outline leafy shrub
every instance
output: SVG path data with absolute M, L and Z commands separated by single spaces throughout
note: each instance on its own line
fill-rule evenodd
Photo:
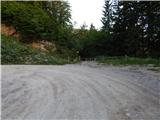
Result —
M 57 55 L 54 56 L 52 55 L 41 52 L 40 50 L 31 48 L 31 46 L 18 42 L 14 37 L 7 37 L 3 35 L 2 34 L 1 41 L 1 63 L 4 64 L 63 64 L 68 63 L 68 61 L 64 59 L 63 59 Z
M 8 2 L 4 1 L 6 2 L 2 2 L 2 22 L 4 22 L 12 25 L 22 34 L 23 40 L 26 38 L 39 39 L 48 38 L 48 36 L 50 36 L 53 27 L 53 23 L 51 19 L 46 12 L 37 5 L 33 5 L 27 2 Z

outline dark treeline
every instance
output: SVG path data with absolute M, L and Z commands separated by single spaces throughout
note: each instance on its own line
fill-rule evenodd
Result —
M 95 29 L 94 25 L 92 23 L 89 30 L 83 24 L 80 29 L 74 29 L 71 20 L 71 12 L 69 3 L 66 1 L 30 1 L 26 2 L 18 1 L 20 2 L 14 1 L 10 2 L 2 1 L 1 4 L 2 23 L 8 24 L 14 26 L 17 31 L 21 33 L 23 42 L 30 42 L 33 40 L 45 40 L 50 41 L 56 44 L 57 50 L 60 54 L 62 52 L 73 56 L 78 54 L 83 57 L 111 56 L 122 56 L 147 57 L 160 57 L 160 2 L 146 1 L 141 2 L 134 1 L 130 2 L 120 1 L 117 5 L 112 3 L 109 1 L 105 1 L 105 3 L 102 18 L 103 27 L 99 30 Z
M 144 2 L 120 2 L 118 6 L 118 10 L 117 13 L 118 17 L 115 20 L 115 24 L 113 27 L 113 40 L 115 40 L 115 44 L 117 42 L 119 47 L 115 47 L 116 52 L 115 53 L 122 55 L 127 54 L 125 55 L 130 55 L 142 57 L 152 56 L 153 57 L 160 56 L 160 2 L 154 2 L 152 1 L 146 2 L 142 1 Z M 117 41 L 122 41 L 120 42 Z
M 100 36 L 96 36 L 94 37 L 98 37 L 97 40 L 92 41 L 92 45 L 91 43 L 89 47 L 87 44 L 83 51 L 85 56 L 87 52 L 91 57 L 93 54 L 97 56 L 97 55 L 118 56 L 123 56 L 128 55 L 126 56 L 143 57 L 160 57 L 160 2 L 156 2 L 150 1 L 146 2 L 128 1 L 129 2 L 123 1 L 119 2 L 118 5 L 113 4 L 109 1 L 105 1 L 104 9 L 103 14 L 102 20 L 103 26 L 101 30 L 99 31 L 101 35 Z M 91 35 L 93 38 L 92 34 Z M 97 53 L 94 52 L 96 51 Z

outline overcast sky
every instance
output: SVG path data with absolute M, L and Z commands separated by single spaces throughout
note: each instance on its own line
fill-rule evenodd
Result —
M 96 28 L 100 28 L 102 25 L 101 20 L 103 7 L 104 5 L 104 0 L 68 0 L 69 4 L 70 2 L 72 13 L 72 22 L 76 21 L 77 23 L 75 27 L 76 27 L 76 28 L 81 26 L 84 22 L 85 22 L 89 27 L 92 22 L 93 24 Z

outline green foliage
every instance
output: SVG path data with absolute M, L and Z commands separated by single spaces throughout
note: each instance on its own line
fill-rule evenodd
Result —
M 67 59 L 64 59 L 57 55 L 56 54 L 54 55 L 44 53 L 39 50 L 31 48 L 30 46 L 19 42 L 14 38 L 12 37 L 7 37 L 2 35 L 1 42 L 1 63 L 4 64 L 63 64 L 68 63 Z
M 105 56 L 124 56 L 126 55 L 134 57 L 160 57 L 160 36 L 159 38 L 160 32 L 160 20 L 158 19 L 160 15 L 159 8 L 160 10 L 160 2 L 156 2 L 150 1 L 146 2 L 128 1 L 120 1 L 118 5 L 114 6 L 111 0 L 110 1 L 106 0 L 104 6 L 103 15 L 102 20 L 101 20 L 103 25 L 101 30 L 100 31 L 94 30 L 91 28 L 93 27 L 91 24 L 90 30 L 85 29 L 85 24 L 82 26 L 77 35 L 77 39 L 79 40 L 78 47 L 79 52 L 80 50 L 80 55 L 83 57 L 92 57 L 104 55 Z
M 69 30 L 71 25 L 70 22 L 71 15 L 70 12 L 70 7 L 68 3 L 69 2 L 63 1 L 35 1 L 20 2 L 14 1 L 2 1 L 2 22 L 9 24 L 15 27 L 17 31 L 19 31 L 23 37 L 22 40 L 26 42 L 26 40 L 28 40 L 27 42 L 29 42 L 36 39 L 39 40 L 44 40 L 42 39 L 53 41 L 57 41 L 66 40 L 60 36 L 64 35 L 66 39 L 69 36 L 65 36 L 64 31 L 65 31 Z M 67 42 L 67 41 L 68 40 L 64 41 Z
M 115 9 L 110 9 L 109 3 L 111 2 L 107 1 L 106 0 L 102 20 L 103 25 L 102 30 L 107 31 L 108 31 L 110 37 L 107 36 L 110 45 L 105 44 L 106 48 L 110 51 L 106 54 L 113 56 L 122 56 L 126 55 L 140 57 L 160 57 L 160 41 L 159 37 L 160 33 L 160 20 L 158 19 L 160 14 L 159 10 L 160 8 L 160 2 L 146 1 L 148 2 L 126 1 L 120 1 L 115 12 Z
M 106 41 L 105 37 L 106 35 L 105 33 L 100 31 L 94 30 L 90 31 L 86 31 L 86 34 L 85 34 L 80 42 L 82 48 L 81 49 L 80 53 L 82 57 L 94 57 L 101 54 L 102 55 L 104 55 L 106 50 L 106 47 L 102 47 L 105 45 L 103 45 Z
M 64 26 L 69 24 L 71 23 L 70 21 L 71 17 L 71 13 L 69 12 L 71 12 L 69 3 L 64 1 L 63 2 L 61 1 L 51 1 L 53 2 L 48 2 L 48 12 L 54 20 L 56 24 Z
M 27 2 L 21 1 L 2 1 L 2 23 L 8 24 L 15 27 L 18 32 L 20 32 L 20 33 L 22 37 L 21 41 L 30 43 L 31 42 L 35 40 L 37 41 L 44 40 L 50 41 L 56 44 L 57 49 L 56 54 L 59 54 L 64 57 L 68 56 L 73 57 L 77 56 L 77 54 L 74 45 L 75 42 L 72 36 L 72 26 L 70 20 L 71 20 L 70 7 L 70 6 L 67 1 L 25 1 Z M 24 54 L 20 52 L 22 51 L 17 51 L 17 55 Z M 27 51 L 29 55 L 30 53 L 31 55 L 32 51 Z M 7 47 L 9 48 L 8 51 L 11 47 Z M 42 55 L 41 57 L 44 59 Z
M 13 2 L 4 2 L 3 0 L 2 5 L 2 22 L 10 24 L 14 26 L 17 30 L 18 31 L 22 34 L 23 39 L 27 38 L 38 39 L 47 38 L 49 31 L 46 30 L 48 29 L 52 29 L 49 27 L 53 26 L 49 23 L 51 23 L 51 20 L 49 16 L 39 7 L 35 5 L 30 4 L 27 2 L 17 2 L 11 1 Z
M 97 54 L 93 52 L 95 52 L 94 48 L 96 44 L 97 39 L 98 40 L 97 38 L 99 34 L 99 32 L 95 30 L 91 31 L 87 30 L 83 28 L 79 29 L 74 31 L 74 39 L 76 39 L 76 43 L 75 43 L 77 51 L 81 52 L 80 53 L 81 58 L 82 57 L 91 56 L 91 54 Z
M 111 8 L 111 4 L 109 0 L 105 0 L 105 3 L 103 12 L 103 16 L 101 21 L 103 25 L 102 28 L 103 31 L 108 32 L 109 31 L 111 27 L 111 21 L 112 15 L 111 11 L 112 13 Z
M 73 60 L 79 55 L 82 57 L 110 56 L 124 56 L 126 55 L 134 57 L 160 57 L 160 22 L 159 18 L 160 14 L 159 10 L 160 8 L 160 2 L 155 2 L 149 1 L 145 2 L 129 1 L 128 2 L 120 1 L 118 5 L 113 7 L 111 1 L 106 0 L 104 7 L 102 21 L 103 25 L 101 30 L 96 30 L 92 23 L 90 27 L 90 30 L 86 29 L 86 24 L 82 24 L 81 29 L 73 29 L 71 22 L 71 12 L 69 3 L 66 1 L 29 1 L 25 2 L 19 1 L 2 1 L 2 13 L 2 23 L 10 24 L 15 27 L 17 31 L 21 33 L 23 41 L 27 42 L 31 42 L 33 40 L 44 40 L 53 41 L 56 45 L 57 50 L 54 54 L 67 58 L 69 56 Z M 35 50 L 31 52 L 29 47 L 26 48 L 11 41 L 9 45 L 2 45 L 2 55 L 6 62 L 7 61 L 12 60 L 18 63 L 20 61 L 20 56 L 27 56 L 31 55 L 31 58 L 35 59 L 36 63 L 44 63 L 43 59 L 47 58 L 49 63 L 56 60 L 51 56 L 54 53 L 49 53 L 52 54 L 48 56 L 41 54 L 36 55 L 39 57 L 37 57 L 30 54 L 35 54 Z M 17 44 L 17 47 L 13 48 L 11 44 Z M 42 62 L 38 62 L 36 61 L 41 58 L 43 58 Z M 14 51 L 10 51 L 11 47 Z M 23 58 L 22 63 L 25 62 Z M 30 60 L 32 64 L 34 61 Z M 18 52 L 11 53 L 15 51 Z M 7 58 L 7 53 L 9 55 Z M 17 54 L 17 58 L 15 57 Z

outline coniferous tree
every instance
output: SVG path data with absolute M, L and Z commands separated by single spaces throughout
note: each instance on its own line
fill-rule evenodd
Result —
M 113 31 L 114 51 L 115 55 L 126 55 L 143 57 L 152 56 L 159 56 L 159 52 L 155 52 L 158 51 L 160 47 L 159 36 L 160 31 L 159 27 L 160 23 L 160 17 L 159 19 L 160 11 L 159 13 L 160 8 L 159 6 L 160 2 L 155 2 L 151 1 L 147 2 L 135 2 L 137 1 L 127 2 L 121 1 L 118 8 L 119 8 L 117 12 L 118 16 L 115 20 L 115 25 L 114 23 Z
M 111 14 L 111 4 L 109 0 L 105 0 L 105 3 L 103 12 L 103 16 L 101 20 L 102 24 L 103 24 L 102 29 L 103 31 L 108 32 L 110 30 L 111 16 L 112 12 Z
M 90 30 L 95 30 L 95 27 L 92 23 L 90 26 Z

